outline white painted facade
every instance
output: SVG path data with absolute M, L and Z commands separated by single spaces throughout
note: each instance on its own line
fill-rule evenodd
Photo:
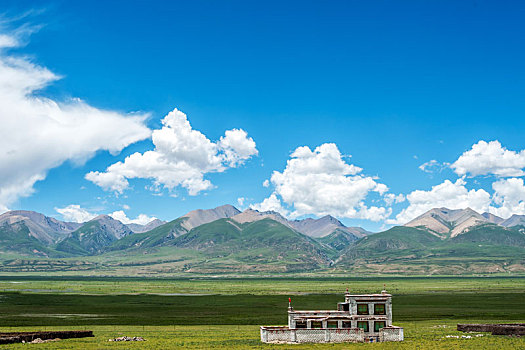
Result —
M 347 291 L 344 302 L 339 302 L 337 310 L 295 311 L 289 304 L 288 313 L 288 326 L 271 327 L 267 326 L 261 327 L 261 341 L 268 343 L 296 343 L 357 342 L 401 341 L 404 339 L 403 328 L 392 326 L 392 296 L 384 291 L 380 294 L 367 294 L 363 295 L 351 294 Z

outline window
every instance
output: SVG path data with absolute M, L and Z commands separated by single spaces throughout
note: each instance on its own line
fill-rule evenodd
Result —
M 349 304 L 347 303 L 343 304 L 342 305 L 342 311 L 349 311 Z
M 327 321 L 327 328 L 338 328 L 338 321 Z
M 312 321 L 311 324 L 311 328 L 322 328 L 322 322 L 320 321 Z
M 357 327 L 363 329 L 364 332 L 368 332 L 369 330 L 368 325 L 368 321 L 358 321 L 357 323 Z
M 342 328 L 352 328 L 351 323 L 350 321 L 343 321 L 342 324 Z
M 307 326 L 306 322 L 302 321 L 297 321 L 296 324 L 296 328 L 307 328 Z
M 368 315 L 369 313 L 368 308 L 368 304 L 357 304 L 357 314 L 360 315 Z
M 385 315 L 385 304 L 375 304 L 374 307 L 374 314 L 377 315 Z
M 386 322 L 384 321 L 378 321 L 374 322 L 374 330 L 375 332 L 379 332 L 380 329 L 385 327 L 386 326 Z

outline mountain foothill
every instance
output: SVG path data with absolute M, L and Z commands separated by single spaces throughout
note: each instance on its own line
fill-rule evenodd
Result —
M 347 227 L 337 219 L 329 215 L 316 219 L 289 220 L 274 211 L 261 212 L 251 209 L 240 211 L 229 204 L 210 209 L 197 209 L 169 222 L 156 219 L 144 225 L 123 223 L 107 215 L 100 215 L 84 223 L 65 222 L 36 212 L 20 210 L 6 212 L 0 215 L 0 273 L 6 274 L 19 272 L 82 275 L 125 275 L 164 276 L 194 274 L 202 275 L 213 274 L 274 274 L 287 273 L 328 275 L 333 274 L 356 275 L 451 275 L 525 274 L 525 215 L 513 215 L 506 220 L 490 213 L 479 213 L 469 208 L 461 209 L 434 208 L 402 226 L 396 226 L 382 232 L 373 233 L 358 227 Z

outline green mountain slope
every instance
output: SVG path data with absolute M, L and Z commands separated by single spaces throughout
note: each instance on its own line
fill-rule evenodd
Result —
M 337 229 L 328 235 L 323 237 L 317 238 L 317 241 L 332 248 L 333 249 L 339 252 L 344 250 L 358 240 L 356 236 L 344 230 Z
M 187 232 L 182 226 L 182 224 L 187 218 L 179 218 L 157 227 L 152 230 L 146 232 L 129 235 L 122 238 L 112 243 L 112 244 L 105 248 L 106 251 L 122 250 L 132 248 L 149 248 L 167 244 L 175 239 L 176 236 L 183 234 Z
M 56 250 L 77 255 L 86 255 L 97 254 L 103 251 L 108 246 L 115 241 L 132 233 L 131 230 L 118 221 L 106 216 L 100 216 L 84 224 L 79 228 L 71 233 L 68 237 L 55 246 Z
M 0 252 L 7 252 L 16 254 L 38 256 L 57 256 L 58 254 L 51 249 L 43 245 L 39 240 L 32 236 L 29 229 L 24 222 L 16 222 L 18 223 L 11 224 L 5 223 L 0 226 Z
M 347 249 L 338 260 L 336 266 L 356 272 L 369 273 L 440 274 L 487 273 L 520 271 L 524 271 L 525 255 L 525 236 L 517 230 L 511 230 L 492 224 L 484 224 L 473 227 L 469 231 L 452 238 L 440 239 L 423 228 L 395 227 L 389 230 L 363 238 Z
M 347 253 L 354 255 L 358 254 L 375 255 L 381 255 L 388 254 L 395 251 L 411 249 L 411 250 L 424 249 L 441 240 L 439 238 L 425 230 L 419 228 L 403 227 L 394 227 L 386 231 L 367 236 L 358 241 L 355 245 L 350 247 Z
M 279 265 L 284 271 L 299 270 L 310 270 L 330 264 L 329 250 L 311 238 L 301 234 L 280 223 L 270 219 L 265 219 L 248 223 L 240 224 L 230 219 L 220 219 L 208 224 L 202 225 L 179 237 L 174 241 L 174 245 L 180 248 L 192 249 L 203 252 L 212 259 L 209 265 L 216 265 L 220 259 L 226 265 L 230 265 L 234 268 L 240 265 L 251 265 L 258 269 L 263 269 L 262 265 L 267 265 L 266 268 L 275 269 L 272 265 Z
M 487 224 L 474 227 L 469 231 L 457 236 L 451 239 L 455 242 L 483 243 L 498 246 L 504 246 L 525 247 L 525 234 L 519 232 L 519 229 L 509 229 L 493 224 Z

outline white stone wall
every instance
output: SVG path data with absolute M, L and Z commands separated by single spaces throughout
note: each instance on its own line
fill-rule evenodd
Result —
M 269 343 L 320 343 L 331 342 L 335 343 L 348 342 L 364 342 L 364 333 L 362 329 L 304 329 L 270 328 L 261 327 L 261 341 Z
M 293 342 L 291 330 L 286 328 L 278 329 L 265 329 L 263 326 L 261 329 L 261 339 L 263 342 L 274 343 L 284 343 Z
M 379 339 L 381 342 L 388 341 L 403 341 L 404 339 L 404 335 L 403 328 L 397 327 L 386 327 L 379 330 Z

